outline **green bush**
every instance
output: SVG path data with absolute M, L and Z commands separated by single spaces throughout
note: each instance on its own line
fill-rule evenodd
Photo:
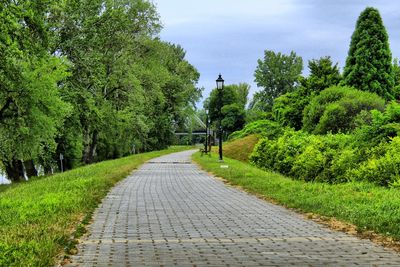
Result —
M 373 93 L 366 92 L 357 90 L 350 87 L 334 86 L 324 90 L 318 95 L 312 98 L 310 103 L 305 108 L 303 114 L 303 130 L 316 134 L 325 134 L 329 132 L 335 133 L 342 132 L 347 132 L 355 129 L 360 118 L 359 115 L 362 111 L 367 111 L 375 109 L 383 111 L 384 107 L 386 101 Z
M 274 139 L 278 137 L 283 133 L 284 129 L 283 127 L 279 125 L 279 123 L 269 120 L 260 120 L 247 124 L 242 130 L 234 132 L 230 135 L 228 139 L 231 140 L 239 139 L 252 134 L 257 134 L 263 137 L 265 137 L 270 139 Z
M 319 140 L 313 140 L 310 144 L 306 146 L 303 152 L 296 158 L 294 162 L 290 173 L 292 177 L 303 180 L 307 181 L 311 181 L 315 179 L 324 169 L 324 165 L 326 164 L 326 160 L 325 156 L 323 152 L 323 143 Z
M 275 139 L 264 138 L 258 142 L 249 160 L 258 167 L 278 172 L 296 179 L 307 181 L 313 181 L 333 183 L 347 182 L 352 180 L 373 182 L 379 185 L 387 186 L 400 187 L 400 138 L 398 134 L 400 130 L 400 104 L 391 101 L 383 112 L 376 110 L 370 112 L 363 111 L 358 113 L 358 121 L 366 123 L 350 134 L 339 133 L 335 134 L 315 135 L 304 132 L 286 128 L 281 136 Z M 330 124 L 331 128 L 340 124 L 346 117 L 347 111 L 354 107 L 354 101 L 341 97 L 341 103 L 337 102 L 325 106 L 325 110 L 316 129 Z M 332 95 L 324 99 L 333 99 L 338 96 Z M 313 111 L 318 110 L 319 106 L 312 106 Z M 328 121 L 329 116 L 339 120 Z
M 334 183 L 335 182 L 342 182 L 348 180 L 346 177 L 348 171 L 356 166 L 359 161 L 359 157 L 350 158 L 350 155 L 356 155 L 344 149 L 352 142 L 352 136 L 343 134 L 329 134 L 324 136 L 312 135 L 299 131 L 287 130 L 282 136 L 275 140 L 263 139 L 256 146 L 250 158 L 252 163 L 261 168 L 276 171 L 289 176 L 295 179 L 299 179 L 307 181 L 317 181 Z
M 302 153 L 297 158 L 292 167 L 291 176 L 302 180 L 309 181 L 329 182 L 330 183 L 342 182 L 346 180 L 344 176 L 347 172 L 347 168 L 355 164 L 356 157 L 352 159 L 346 158 L 347 154 L 343 154 L 344 150 L 351 142 L 352 138 L 350 135 L 340 134 L 329 134 L 324 136 L 310 135 L 308 139 L 308 143 Z M 343 158 L 348 159 L 348 165 L 343 163 Z
M 400 131 L 400 104 L 394 101 L 393 101 L 388 104 L 383 112 L 376 110 L 371 110 L 371 122 L 360 125 L 358 129 L 357 128 L 355 132 L 356 138 L 360 145 L 369 147 L 377 145 L 384 141 L 389 141 L 389 139 L 399 135 Z
M 338 153 L 332 160 L 329 171 L 331 176 L 335 182 L 349 182 L 351 177 L 350 172 L 357 167 L 360 160 L 359 153 L 358 155 L 357 150 L 349 147 L 347 147 L 340 151 L 337 151 Z
M 261 138 L 254 148 L 253 152 L 250 156 L 250 162 L 260 168 L 265 169 L 273 170 L 273 166 L 275 161 L 275 153 L 272 153 L 276 151 L 277 150 L 273 147 L 276 146 L 276 141 L 268 139 L 269 138 Z
M 350 173 L 354 179 L 359 180 L 365 180 L 386 186 L 394 183 L 398 183 L 400 179 L 400 137 L 394 137 L 390 143 L 384 143 L 375 150 L 375 155 L 371 155 L 371 157 L 366 161 L 362 163 L 358 169 L 355 169 Z M 383 155 L 382 150 L 386 150 Z
M 300 88 L 296 90 L 296 91 L 284 94 L 274 100 L 274 104 L 272 110 L 274 118 L 280 125 L 285 126 L 291 127 L 297 130 L 301 130 L 302 126 L 303 111 L 307 104 L 309 103 L 310 97 L 307 93 L 304 88 Z
M 269 140 L 268 138 L 264 138 L 259 141 L 250 157 L 250 161 L 254 163 L 257 166 L 262 168 L 280 172 L 284 174 L 289 174 L 296 158 L 304 149 L 307 142 L 308 135 L 300 131 L 296 131 L 289 129 L 284 132 L 282 136 L 275 140 Z

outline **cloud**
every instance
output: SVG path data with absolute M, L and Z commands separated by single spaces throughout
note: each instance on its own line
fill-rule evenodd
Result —
M 265 49 L 288 53 L 292 50 L 304 58 L 304 74 L 308 75 L 307 64 L 308 60 L 328 55 L 343 68 L 351 37 L 359 14 L 367 6 L 373 6 L 379 9 L 389 34 L 392 52 L 394 56 L 400 57 L 400 29 L 398 25 L 400 10 L 400 6 L 396 1 L 384 0 L 379 1 L 365 0 L 284 0 L 280 1 L 270 0 L 250 0 L 244 1 L 234 0 L 205 0 L 201 1 L 187 0 L 155 0 L 165 27 L 161 34 L 162 39 L 181 44 L 187 52 L 187 59 L 202 73 L 198 86 L 207 88 L 203 95 L 207 97 L 209 92 L 214 86 L 218 73 L 222 73 L 227 83 L 248 82 L 252 87 L 251 94 L 257 89 L 255 84 L 253 75 L 257 64 L 257 59 L 262 58 Z

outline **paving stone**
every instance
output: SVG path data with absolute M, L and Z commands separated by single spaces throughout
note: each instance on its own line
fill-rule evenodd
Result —
M 72 263 L 67 266 L 299 266 L 400 266 L 400 258 L 398 254 L 368 241 L 330 230 L 284 208 L 267 202 L 228 186 L 201 170 L 189 158 L 194 151 L 185 151 L 154 159 L 147 163 L 112 189 L 94 213 L 93 222 L 89 227 L 89 235 L 80 241 L 78 254 L 72 257 Z

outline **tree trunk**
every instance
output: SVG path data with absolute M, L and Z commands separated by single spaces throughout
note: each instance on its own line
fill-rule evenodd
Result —
M 27 160 L 29 161 L 25 161 L 24 164 L 27 175 L 29 178 L 32 177 L 38 176 L 38 173 L 34 165 L 34 164 L 33 160 Z
M 20 182 L 25 180 L 23 165 L 23 162 L 20 160 L 14 159 L 12 160 L 3 162 L 5 169 L 7 177 L 11 182 Z
M 85 148 L 85 152 L 84 155 L 83 160 L 85 163 L 86 164 L 90 164 L 94 162 L 94 158 L 96 149 L 97 143 L 98 132 L 95 130 L 92 135 L 91 141 L 89 145 Z

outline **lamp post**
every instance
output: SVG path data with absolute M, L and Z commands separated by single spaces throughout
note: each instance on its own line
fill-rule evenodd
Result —
M 224 85 L 224 81 L 222 78 L 221 74 L 220 73 L 219 76 L 216 82 L 218 94 L 218 115 L 219 120 L 218 125 L 219 145 L 219 161 L 223 162 L 222 149 L 222 126 L 221 122 L 222 118 L 222 110 L 221 112 L 222 106 L 222 94 Z
M 206 128 L 205 143 L 205 154 L 209 153 L 208 152 L 207 148 L 208 150 L 208 118 L 209 110 L 207 109 L 205 109 L 206 117 Z

